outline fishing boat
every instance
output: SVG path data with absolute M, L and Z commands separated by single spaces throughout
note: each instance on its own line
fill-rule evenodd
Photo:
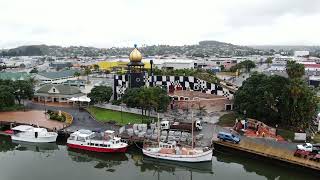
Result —
M 11 136 L 11 139 L 14 141 L 30 142 L 35 143 L 45 143 L 56 142 L 56 141 L 58 134 L 55 132 L 48 132 L 47 129 L 43 128 L 37 128 L 32 126 L 26 125 L 20 125 L 13 128 L 12 129 L 13 132 Z
M 81 129 L 71 134 L 67 141 L 67 145 L 69 148 L 80 149 L 90 151 L 108 153 L 122 152 L 126 152 L 128 145 L 127 143 L 123 142 L 122 142 L 120 137 L 116 137 L 114 131 L 108 130 L 102 133 L 97 133 L 90 130 Z
M 145 144 L 142 150 L 144 155 L 150 157 L 159 159 L 175 161 L 182 162 L 201 162 L 212 161 L 212 149 L 205 147 L 194 148 L 194 144 L 193 127 L 192 130 L 192 144 L 191 148 L 189 147 L 185 147 L 178 145 L 177 145 L 176 141 L 174 141 L 160 142 L 160 129 L 159 116 L 158 119 L 158 142 L 155 146 L 151 144 L 147 145 Z

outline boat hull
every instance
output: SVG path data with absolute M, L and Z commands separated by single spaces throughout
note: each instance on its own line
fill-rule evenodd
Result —
M 200 154 L 194 155 L 182 155 L 168 154 L 164 154 L 153 152 L 148 151 L 144 149 L 143 150 L 143 154 L 146 156 L 158 159 L 169 160 L 171 161 L 186 162 L 194 163 L 199 162 L 205 162 L 212 161 L 212 150 L 209 150 Z
M 88 151 L 98 152 L 107 153 L 122 153 L 127 151 L 127 147 L 113 148 L 108 148 L 98 147 L 88 146 L 76 144 L 67 143 L 67 146 L 70 148 L 76 149 L 80 149 Z
M 12 135 L 11 138 L 13 141 L 32 142 L 30 143 L 47 143 L 56 142 L 56 141 L 58 134 L 55 135 L 43 137 L 38 137 L 36 138 L 32 136 L 22 136 Z

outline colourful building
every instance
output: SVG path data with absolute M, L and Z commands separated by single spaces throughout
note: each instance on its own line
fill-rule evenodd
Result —
M 120 61 L 102 61 L 97 63 L 99 67 L 100 70 L 106 70 L 110 71 L 117 70 L 125 71 L 127 69 L 128 65 L 129 62 L 127 61 L 122 61 L 118 60 Z M 144 68 L 146 69 L 150 69 L 151 67 L 150 62 L 143 62 L 144 64 Z

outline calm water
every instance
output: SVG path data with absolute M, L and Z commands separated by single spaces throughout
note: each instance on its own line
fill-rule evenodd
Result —
M 233 154 L 222 153 L 216 154 L 213 158 L 212 163 L 204 163 L 188 165 L 189 164 L 173 164 L 168 162 L 156 161 L 152 159 L 144 158 L 138 150 L 133 149 L 125 154 L 103 154 L 91 153 L 80 151 L 69 151 L 65 145 L 47 144 L 40 144 L 36 145 L 32 144 L 20 144 L 12 143 L 9 137 L 0 136 L 0 180 L 55 180 L 59 179 L 78 180 L 109 180 L 119 179 L 123 180 L 127 179 L 138 180 L 163 179 L 168 180 L 180 180 L 192 179 L 207 180 L 211 179 L 222 180 L 234 179 L 238 180 L 263 179 L 299 179 L 303 180 L 312 179 L 320 179 L 309 173 L 287 167 L 274 165 L 256 160 L 243 157 L 237 157 Z

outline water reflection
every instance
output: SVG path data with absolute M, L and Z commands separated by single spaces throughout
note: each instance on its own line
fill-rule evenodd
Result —
M 219 153 L 215 153 L 216 158 L 218 162 L 228 163 L 232 166 L 231 164 L 241 164 L 246 172 L 252 172 L 265 177 L 269 180 L 279 179 L 302 179 L 307 180 L 320 179 L 319 175 L 312 171 L 304 171 L 304 170 L 300 168 L 294 167 L 292 165 L 286 164 L 281 164 L 274 162 L 273 163 L 269 160 L 265 160 L 257 157 L 250 157 L 238 155 L 234 153 L 228 154 L 230 153 L 225 153 L 217 152 Z
M 143 179 L 155 176 L 170 179 L 192 179 L 206 179 L 210 178 L 223 179 L 223 178 L 240 180 L 249 179 L 260 179 L 265 177 L 267 179 L 302 179 L 306 180 L 311 179 L 320 179 L 319 174 L 315 174 L 303 169 L 294 169 L 289 165 L 283 166 L 264 161 L 261 159 L 244 156 L 240 156 L 236 153 L 227 154 L 225 153 L 215 153 L 212 163 L 180 163 L 160 160 L 144 157 L 140 150 L 134 147 L 129 149 L 128 153 L 111 154 L 109 153 L 98 153 L 72 149 L 68 149 L 65 145 L 65 141 L 57 142 L 60 144 L 50 143 L 36 144 L 32 143 L 16 142 L 12 142 L 10 137 L 6 136 L 0 136 L 0 175 L 0 180 L 9 175 L 16 174 L 22 177 L 28 174 L 29 179 L 34 179 L 34 173 L 42 173 L 42 176 L 50 180 L 56 178 L 54 174 L 63 175 L 63 179 L 87 179 L 92 176 L 92 179 L 115 179 L 128 177 L 132 179 Z M 81 169 L 81 173 L 65 173 L 66 172 L 73 172 L 80 171 L 77 169 Z M 29 170 L 24 167 L 29 166 L 30 162 L 33 163 Z M 95 170 L 93 174 L 90 174 L 90 167 Z M 141 173 L 145 177 L 135 176 Z M 45 176 L 50 173 L 50 177 Z M 5 153 L 10 151 L 14 153 Z M 96 173 L 102 171 L 105 173 Z M 19 161 L 15 161 L 18 157 Z
M 18 144 L 15 144 L 11 143 L 11 139 L 10 136 L 0 136 L 0 152 L 5 152 L 14 150 Z
M 33 143 L 17 141 L 12 141 L 12 144 L 16 144 L 17 145 L 15 149 L 19 151 L 26 151 L 43 152 L 47 153 L 49 152 L 53 152 L 55 150 L 59 150 L 59 148 L 57 144 L 55 143 Z
M 68 150 L 68 154 L 71 159 L 76 162 L 93 162 L 95 163 L 94 168 L 101 169 L 107 168 L 106 169 L 106 171 L 114 172 L 116 169 L 114 169 L 114 167 L 119 165 L 124 161 L 128 161 L 128 157 L 123 153 L 99 153 L 86 151 L 75 149 L 70 149 L 70 147 Z
M 138 150 L 131 150 L 133 151 L 129 151 L 129 153 L 131 157 L 134 161 L 136 166 L 140 167 L 140 171 L 142 172 L 149 171 L 160 172 L 164 172 L 173 173 L 177 171 L 184 171 L 197 172 L 204 173 L 213 174 L 212 167 L 212 162 L 192 163 L 188 163 L 169 161 L 163 160 L 147 157 L 142 155 L 144 154 Z

